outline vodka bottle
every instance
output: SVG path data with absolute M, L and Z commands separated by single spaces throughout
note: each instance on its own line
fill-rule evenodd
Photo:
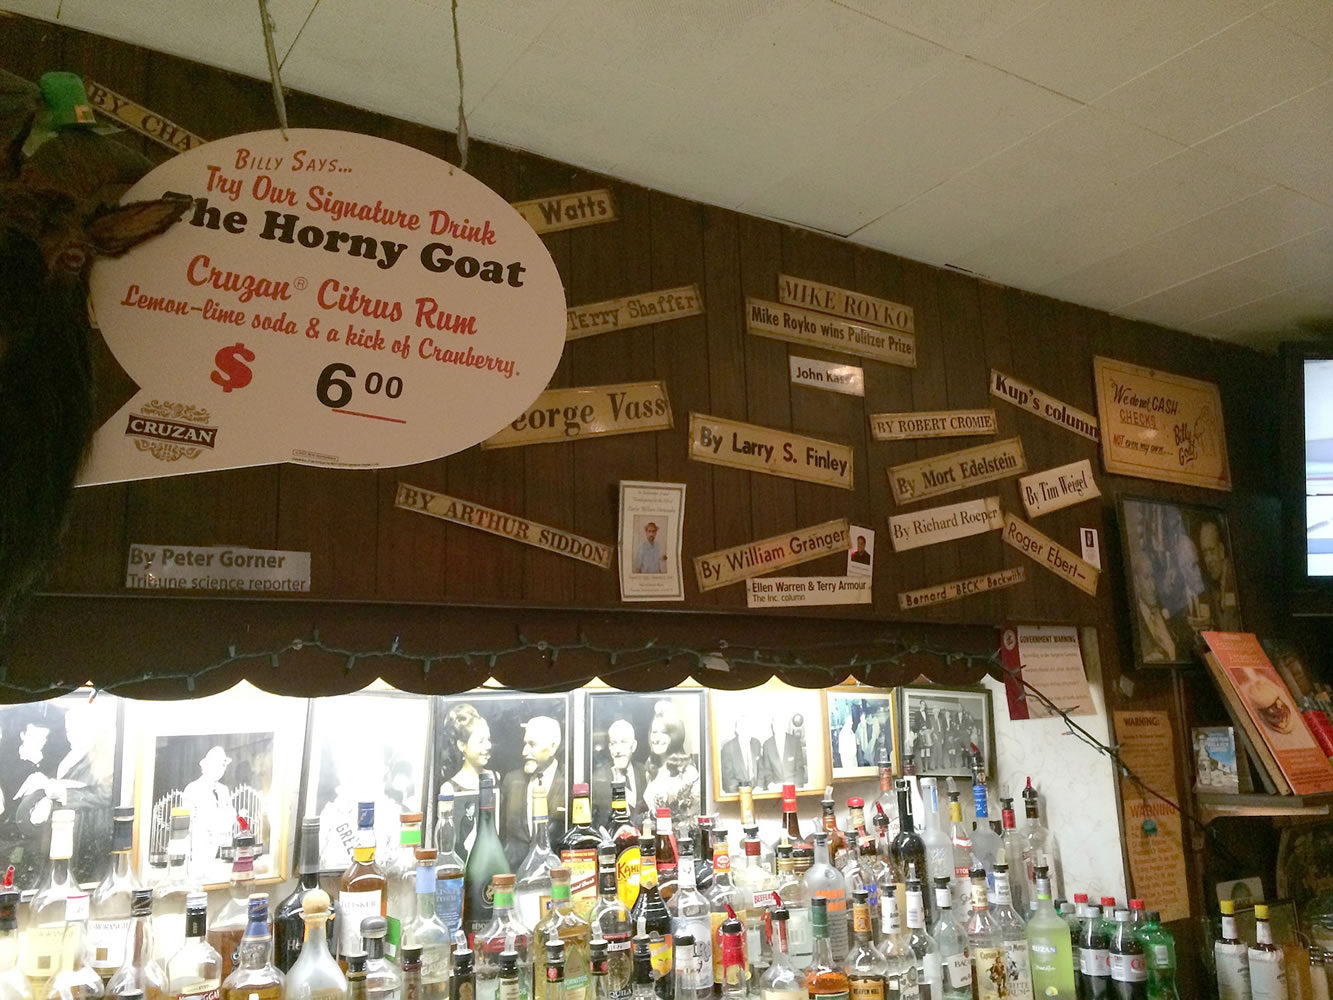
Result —
M 972 855 L 974 866 L 978 864 L 986 871 L 988 887 L 989 902 L 994 903 L 994 869 L 996 858 L 1002 846 L 1000 836 L 991 828 L 989 819 L 987 786 L 984 782 L 984 775 L 978 771 L 973 783 L 973 793 L 975 812 L 975 820 L 972 835 Z
M 1062 897 L 1063 880 L 1058 846 L 1052 833 L 1041 819 L 1037 792 L 1028 776 L 1023 793 L 1026 817 L 1026 825 L 1022 831 L 1023 847 L 1023 863 L 1030 896 L 1035 894 L 1035 868 L 1043 864 L 1047 866 L 1050 874 L 1052 898 Z
M 1009 984 L 1009 995 L 1025 999 L 1032 996 L 1033 987 L 1031 973 L 1029 945 L 1024 922 L 1012 905 L 1008 868 L 1002 847 L 994 868 L 995 886 L 995 903 L 991 911 L 991 916 L 1000 928 L 1005 950 L 1006 968 Z
M 987 883 L 985 870 L 978 866 L 971 873 L 972 910 L 966 925 L 973 964 L 973 977 L 976 1000 L 997 1000 L 1008 995 L 1008 977 L 1003 935 L 999 926 L 990 915 Z
M 112 977 L 106 987 L 107 996 L 121 996 L 137 992 L 142 994 L 145 1000 L 163 1000 L 168 990 L 165 972 L 154 956 L 151 927 L 152 892 L 147 889 L 138 889 L 133 893 L 130 923 L 122 967 Z
M 108 871 L 91 896 L 88 934 L 89 962 L 105 983 L 117 971 L 123 962 L 129 924 L 132 893 L 142 887 L 131 867 L 135 811 L 133 807 L 116 807 L 113 811 L 113 840 Z
M 816 900 L 824 899 L 826 931 L 833 960 L 840 963 L 845 959 L 848 947 L 847 930 L 847 902 L 845 881 L 829 861 L 828 834 L 821 830 L 813 835 L 814 859 L 803 880 L 813 906 Z
M 414 853 L 417 863 L 414 908 L 411 916 L 406 918 L 401 926 L 400 947 L 412 946 L 421 950 L 421 993 L 424 1000 L 444 1000 L 448 996 L 452 936 L 435 912 L 437 853 L 434 849 L 416 849 Z
M 342 1000 L 348 989 L 347 981 L 329 950 L 327 926 L 331 913 L 329 896 L 317 887 L 304 892 L 301 903 L 306 932 L 300 954 L 287 974 L 284 996 L 285 1000 Z
M 953 872 L 951 887 L 953 895 L 953 907 L 959 914 L 967 914 L 971 907 L 970 875 L 972 856 L 972 843 L 971 836 L 962 819 L 961 804 L 959 800 L 960 794 L 956 789 L 952 777 L 947 791 L 950 825 L 949 833 L 953 852 Z
M 1254 908 L 1256 940 L 1256 946 L 1247 950 L 1251 982 L 1251 993 L 1253 1000 L 1288 1000 L 1289 994 L 1283 950 L 1273 944 L 1271 928 L 1269 922 L 1269 907 L 1264 904 L 1256 904 Z
M 1023 870 L 1023 839 L 1016 827 L 1012 798 L 1001 798 L 1002 831 L 1001 836 L 1001 847 L 1010 866 L 1010 885 L 1013 909 L 1026 920 L 1030 912 L 1035 910 L 1037 906 L 1035 891 L 1030 891 L 1028 881 Z
M 677 890 L 669 902 L 668 909 L 672 919 L 672 929 L 677 951 L 675 1000 L 709 1000 L 712 996 L 712 939 L 709 900 L 695 887 L 695 869 L 691 846 L 686 842 L 680 845 L 681 852 L 677 873 Z M 682 978 L 679 956 L 681 951 L 680 937 L 687 933 L 691 940 L 689 961 Z
M 954 917 L 952 902 L 951 876 L 940 876 L 934 880 L 934 892 L 938 918 L 931 931 L 941 955 L 942 983 L 938 996 L 932 996 L 931 1000 L 972 1000 L 972 966 L 966 929 Z
M 936 942 L 926 928 L 926 915 L 921 884 L 914 866 L 910 866 L 907 884 L 905 917 L 907 926 L 908 942 L 915 957 L 918 973 L 918 984 L 923 995 L 933 1000 L 938 996 L 942 988 L 943 973 L 941 952 Z
M 924 874 L 932 884 L 937 877 L 953 875 L 953 849 L 950 837 L 941 827 L 938 785 L 936 779 L 928 777 L 920 780 L 923 802 L 923 827 L 917 831 L 925 845 L 926 867 Z
M 398 958 L 405 924 L 411 921 L 417 912 L 417 871 L 416 852 L 422 845 L 422 813 L 400 813 L 399 850 L 386 869 L 386 917 L 388 928 L 386 939 L 386 954 L 391 958 Z
M 1049 997 L 1070 1000 L 1076 996 L 1076 989 L 1069 926 L 1053 907 L 1045 869 L 1039 868 L 1037 874 L 1037 906 L 1026 926 L 1026 934 L 1031 957 L 1032 986 L 1035 996 L 1043 998 Z
M 691 1000 L 699 996 L 699 987 L 703 974 L 703 965 L 695 949 L 695 936 L 690 930 L 684 930 L 673 934 L 673 955 L 672 996 L 676 998 L 687 998 Z M 708 985 L 707 997 L 712 998 L 711 981 Z M 708 973 L 711 979 L 711 967 Z

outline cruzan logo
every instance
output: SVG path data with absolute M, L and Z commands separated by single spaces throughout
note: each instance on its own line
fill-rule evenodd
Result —
M 218 428 L 207 426 L 210 414 L 206 409 L 188 404 L 153 400 L 139 412 L 129 415 L 125 435 L 138 439 L 134 442 L 139 450 L 149 452 L 157 459 L 170 462 L 199 457 L 203 448 L 214 449 Z

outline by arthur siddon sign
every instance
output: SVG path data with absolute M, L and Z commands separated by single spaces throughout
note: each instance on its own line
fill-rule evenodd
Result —
M 91 274 L 91 297 L 102 334 L 116 359 L 141 389 L 95 435 L 80 481 L 84 485 L 286 462 L 334 468 L 381 468 L 420 463 L 464 449 L 506 427 L 541 393 L 553 373 L 565 344 L 565 303 L 560 277 L 540 237 L 508 203 L 469 175 L 422 151 L 375 137 L 327 130 L 294 129 L 221 138 L 186 151 L 151 171 L 124 196 L 127 201 L 185 192 L 195 201 L 177 227 L 119 259 L 99 259 Z

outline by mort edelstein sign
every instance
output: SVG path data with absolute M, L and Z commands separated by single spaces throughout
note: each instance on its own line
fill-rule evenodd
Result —
M 789 432 L 696 413 L 690 413 L 690 458 L 700 461 L 853 490 L 853 453 L 849 446 Z
M 1102 442 L 1103 462 L 1108 472 L 1220 490 L 1232 489 L 1220 394 L 1216 384 L 1154 370 L 1103 357 L 1095 357 L 1094 367 L 1099 409 L 1104 427 Z
M 571 307 L 567 311 L 566 339 L 574 340 L 609 332 L 638 327 L 702 314 L 704 308 L 698 286 L 692 285 L 643 293 L 611 300 Z
M 870 327 L 812 311 L 753 298 L 746 298 L 747 327 L 750 334 L 861 356 L 905 367 L 916 367 L 916 346 L 913 334 Z
M 889 518 L 890 537 L 895 551 L 902 551 L 1000 529 L 1003 519 L 999 496 L 985 498 L 933 508 L 909 514 L 897 515 Z
M 873 437 L 879 441 L 889 441 L 928 438 L 979 436 L 994 436 L 997 432 L 996 415 L 993 409 L 928 411 L 871 414 L 869 418 Z
M 547 390 L 506 428 L 482 443 L 485 449 L 568 441 L 590 436 L 601 436 L 668 429 L 672 427 L 672 414 L 664 381 Z
M 1090 595 L 1096 595 L 1099 572 L 1077 555 L 1013 515 L 1005 513 L 1002 534 L 1005 542 L 1075 587 Z
M 699 589 L 704 592 L 824 556 L 843 553 L 848 547 L 849 525 L 845 518 L 820 524 L 697 557 L 694 560 Z
M 907 610 L 950 602 L 978 594 L 1013 586 L 1026 581 L 1025 567 L 1014 567 L 959 580 L 897 594 L 901 610 Z
M 1098 418 L 1079 409 L 1051 397 L 1033 387 L 993 369 L 990 373 L 990 388 L 991 394 L 1043 419 L 1073 432 L 1095 442 L 1099 440 Z
M 891 467 L 886 471 L 896 503 L 904 504 L 1024 473 L 1027 468 L 1021 441 L 1016 437 Z
M 1093 475 L 1090 461 L 1086 459 L 1078 462 L 1039 472 L 1019 479 L 1019 493 L 1027 513 L 1030 518 L 1101 496 Z
M 914 333 L 914 310 L 909 306 L 849 290 L 783 274 L 779 276 L 779 298 L 782 303 L 811 309 L 868 325 L 908 333 Z

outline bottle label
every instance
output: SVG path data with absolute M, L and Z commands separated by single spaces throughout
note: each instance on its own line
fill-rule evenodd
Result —
M 211 986 L 201 983 L 194 983 L 182 988 L 177 1000 L 220 1000 L 220 990 L 218 986 Z
M 945 956 L 942 962 L 949 987 L 956 989 L 970 988 L 972 982 L 972 961 L 967 952 Z
M 710 978 L 705 981 L 705 965 L 697 945 L 687 952 L 683 948 L 675 953 L 675 985 L 678 992 L 695 994 L 702 989 L 711 986 L 711 960 L 708 965 L 706 975 Z
M 885 992 L 885 983 L 882 977 L 867 977 L 865 978 L 851 978 L 850 983 L 850 995 L 853 1000 L 884 1000 Z
M 639 895 L 641 855 L 639 847 L 636 845 L 628 847 L 618 855 L 616 875 L 617 883 L 617 891 L 621 901 L 627 909 L 632 909 Z M 715 859 L 715 870 L 717 870 Z
M 561 863 L 570 869 L 570 894 L 573 901 L 573 911 L 586 921 L 597 900 L 597 853 L 595 849 L 564 850 L 561 854 Z
M 281 1000 L 284 988 L 280 985 L 253 987 L 247 986 L 235 991 L 239 998 L 246 1000 Z
M 386 916 L 386 932 L 384 940 L 384 947 L 385 955 L 390 958 L 396 958 L 398 954 L 402 931 L 402 922 L 397 916 Z
M 713 983 L 719 986 L 722 982 L 723 963 L 722 952 L 721 924 L 728 918 L 726 912 L 711 912 L 709 916 L 712 942 L 712 969 Z
M 806 991 L 799 989 L 786 989 L 764 988 L 760 992 L 761 1000 L 806 1000 L 807 996 Z
M 1215 961 L 1221 1000 L 1251 1000 L 1251 977 L 1246 947 L 1243 943 L 1233 944 L 1224 944 L 1218 943 L 1215 947 Z
M 1013 900 L 1012 893 L 1007 873 L 996 873 L 994 877 L 994 894 L 996 903 L 1002 905 L 1012 905 Z
M 383 893 L 380 889 L 360 892 L 340 892 L 337 900 L 339 935 L 339 955 L 346 955 L 362 949 L 361 923 L 364 918 L 382 915 Z
M 920 982 L 925 985 L 937 986 L 943 982 L 943 960 L 938 951 L 931 951 L 920 957 L 918 969 Z
M 952 896 L 948 887 L 935 887 L 934 894 L 936 908 L 940 910 L 952 907 Z
M 1233 940 L 1237 939 L 1235 916 L 1223 915 L 1221 919 L 1222 935 L 1223 938 Z
M 436 914 L 451 935 L 462 927 L 465 877 L 455 878 L 437 878 L 434 885 Z
M 900 1000 L 921 1000 L 921 996 L 916 969 L 911 967 L 901 975 L 898 987 Z
M 922 897 L 919 892 L 909 892 L 906 897 L 906 924 L 908 928 L 924 928 L 924 906 Z
M 1109 977 L 1111 973 L 1110 964 L 1110 954 L 1108 949 L 1094 949 L 1080 948 L 1080 968 L 1084 975 L 1092 977 L 1105 978 Z
M 853 909 L 853 929 L 854 933 L 863 934 L 869 934 L 871 929 L 871 925 L 868 906 L 855 905 Z
M 22 951 L 21 967 L 24 975 L 32 979 L 46 978 L 54 975 L 58 968 L 63 948 L 65 925 L 52 927 L 41 927 L 31 928 L 27 931 L 25 947 Z
M 655 936 L 650 939 L 649 951 L 655 978 L 662 978 L 670 975 L 673 961 L 673 939 L 671 934 L 659 937 Z
M 816 992 L 812 986 L 808 991 L 809 1000 L 850 1000 L 850 991 L 828 992 Z
M 1033 995 L 1028 942 L 1024 939 L 1013 941 L 1006 941 L 1004 945 L 1010 993 L 1017 997 L 1029 997 Z
M 520 1000 L 520 992 L 518 979 L 505 979 L 503 978 L 499 980 L 496 994 L 497 1000 Z
M 1127 983 L 1146 982 L 1147 978 L 1146 963 L 1142 954 L 1132 954 L 1112 953 L 1109 957 L 1111 977 L 1114 981 Z
M 844 888 L 819 889 L 814 893 L 814 897 L 826 899 L 827 925 L 831 949 L 835 958 L 840 961 L 846 955 L 848 948 L 848 932 L 846 914 L 846 893 Z
M 1170 948 L 1164 944 L 1155 944 L 1153 947 L 1153 962 L 1156 969 L 1162 971 L 1171 969 L 1171 959 Z
M 988 889 L 986 883 L 973 883 L 971 888 L 972 908 L 982 910 L 987 909 L 989 904 Z
M 1289 995 L 1284 956 L 1281 951 L 1270 952 L 1251 949 L 1248 954 L 1251 988 L 1253 1000 L 1287 1000 Z
M 789 911 L 790 915 L 787 928 L 788 942 L 788 949 L 795 965 L 799 970 L 807 965 L 813 950 L 813 931 L 809 909 L 805 907 L 793 905 Z
M 1003 947 L 977 947 L 974 954 L 976 994 L 978 1000 L 998 1000 L 1001 996 L 1009 996 L 1007 974 Z
M 91 966 L 100 972 L 108 970 L 113 972 L 119 969 L 123 963 L 130 924 L 129 919 L 115 920 L 98 919 L 90 921 L 88 927 L 88 955 Z
M 1262 944 L 1272 944 L 1272 937 L 1271 926 L 1267 920 L 1256 920 L 1255 930 L 1257 943 Z

